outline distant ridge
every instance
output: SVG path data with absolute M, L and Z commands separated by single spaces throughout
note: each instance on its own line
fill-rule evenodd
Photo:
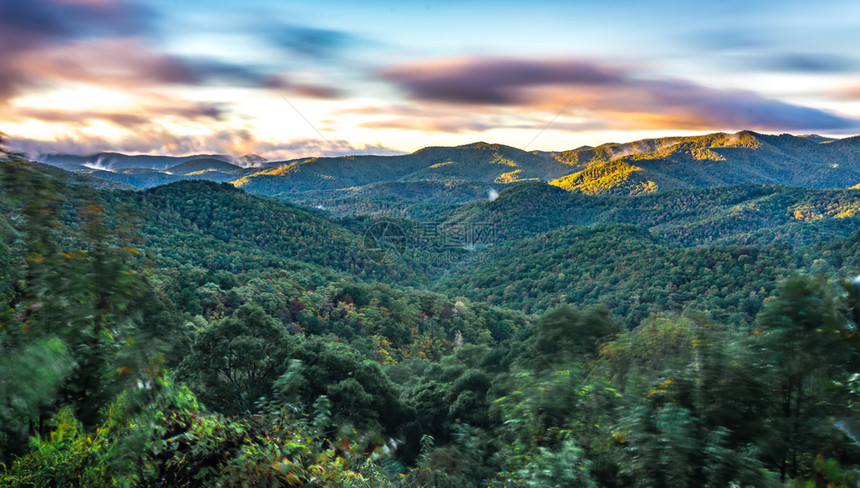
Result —
M 392 156 L 352 156 L 312 158 L 253 174 L 237 180 L 233 183 L 251 192 L 271 195 L 280 193 L 349 188 L 382 182 L 434 180 L 438 181 L 463 180 L 487 183 L 511 183 L 537 179 L 547 181 L 567 174 L 571 171 L 567 165 L 552 158 L 531 153 L 505 145 L 478 142 L 456 147 L 426 147 L 411 154 Z
M 838 139 L 812 134 L 796 135 L 770 135 L 749 131 L 715 133 L 696 136 L 654 138 L 624 143 L 609 143 L 557 152 L 527 151 L 497 143 L 477 142 L 454 147 L 430 146 L 409 154 L 390 156 L 358 155 L 304 158 L 286 161 L 270 161 L 253 154 L 235 158 L 217 155 L 169 156 L 126 155 L 106 152 L 88 156 L 48 155 L 42 161 L 71 170 L 90 172 L 98 170 L 123 173 L 112 176 L 101 173 L 97 176 L 142 188 L 188 178 L 230 182 L 250 192 L 287 198 L 292 195 L 342 190 L 389 182 L 428 182 L 463 181 L 475 186 L 509 185 L 532 181 L 543 181 L 567 190 L 591 195 L 636 195 L 675 189 L 709 187 L 747 183 L 797 186 L 821 189 L 851 188 L 860 185 L 860 136 Z M 369 195 L 374 193 L 352 191 L 352 195 Z M 312 197 L 315 201 L 325 197 L 319 194 Z
M 222 160 L 210 157 L 192 159 L 166 169 L 169 173 L 187 175 L 197 172 L 208 171 L 218 171 L 228 173 L 239 171 L 243 168 Z
M 210 158 L 228 162 L 230 157 L 219 155 L 200 155 L 178 156 L 136 155 L 129 155 L 113 152 L 101 152 L 89 155 L 47 154 L 38 156 L 34 159 L 41 162 L 70 169 L 77 169 L 82 166 L 94 169 L 103 169 L 108 170 L 133 168 L 163 170 L 190 160 L 204 158 Z

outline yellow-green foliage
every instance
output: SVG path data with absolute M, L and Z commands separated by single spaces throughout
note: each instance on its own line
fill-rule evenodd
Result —
M 799 203 L 788 208 L 788 212 L 794 220 L 807 221 L 811 221 L 829 218 L 834 218 L 839 219 L 852 217 L 856 215 L 860 209 L 860 202 L 844 199 L 841 201 L 815 201 Z
M 504 173 L 495 179 L 495 183 L 511 183 L 520 180 L 519 176 L 523 170 L 519 169 L 513 171 Z
M 270 170 L 264 171 L 240 178 L 230 183 L 239 188 L 246 185 L 255 177 L 264 176 L 282 176 L 294 171 L 298 171 L 299 167 L 299 164 L 292 164 L 290 165 L 283 166 Z
M 517 167 L 519 166 L 516 162 L 504 157 L 500 154 L 496 153 L 492 164 L 496 164 L 513 167 Z
M 140 479 L 139 474 L 127 464 L 136 454 L 132 451 L 130 442 L 136 435 L 134 428 L 142 428 L 122 418 L 129 407 L 122 395 L 105 413 L 103 422 L 93 431 L 87 431 L 75 417 L 73 410 L 68 407 L 62 408 L 51 421 L 53 429 L 46 438 L 39 436 L 31 438 L 29 453 L 15 461 L 10 467 L 0 474 L 0 486 L 21 487 L 95 487 L 136 486 Z
M 705 322 L 698 322 L 685 317 L 663 316 L 656 316 L 650 318 L 631 331 L 620 335 L 612 341 L 604 345 L 601 351 L 602 360 L 606 362 L 614 375 L 625 376 L 629 371 L 646 369 L 657 370 L 664 366 L 663 362 L 668 358 L 689 357 L 696 348 L 706 343 L 708 336 L 713 336 L 717 325 Z
M 590 195 L 613 192 L 620 188 L 632 187 L 632 189 L 639 189 L 638 194 L 643 189 L 657 189 L 656 186 L 647 185 L 642 188 L 640 182 L 629 181 L 633 173 L 641 171 L 643 169 L 619 160 L 582 171 L 550 182 L 550 184 L 569 190 L 579 191 Z
M 857 472 L 845 470 L 836 460 L 830 459 L 825 459 L 820 453 L 815 460 L 814 469 L 814 475 L 813 479 L 800 479 L 793 481 L 790 485 L 791 488 L 818 488 L 823 486 L 829 488 L 849 488 L 856 487 L 859 480 Z

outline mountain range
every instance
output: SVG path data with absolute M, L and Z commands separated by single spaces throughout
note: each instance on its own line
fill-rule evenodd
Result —
M 820 189 L 844 189 L 860 185 L 860 136 L 836 139 L 813 135 L 768 135 L 746 130 L 733 134 L 717 133 L 699 136 L 647 139 L 623 144 L 611 143 L 558 152 L 526 151 L 499 144 L 476 143 L 454 147 L 428 147 L 410 154 L 387 156 L 372 155 L 306 158 L 286 161 L 268 161 L 254 154 L 234 159 L 224 155 L 156 156 L 103 153 L 85 156 L 51 154 L 36 159 L 65 169 L 140 188 L 148 188 L 178 180 L 199 179 L 230 183 L 247 191 L 302 203 L 312 203 L 350 213 L 343 205 L 343 198 L 377 199 L 387 197 L 402 200 L 460 203 L 485 198 L 489 191 L 531 181 L 541 181 L 573 192 L 594 195 L 637 195 L 676 189 L 710 187 L 746 183 L 797 186 Z M 423 189 L 419 193 L 411 190 L 416 183 Z

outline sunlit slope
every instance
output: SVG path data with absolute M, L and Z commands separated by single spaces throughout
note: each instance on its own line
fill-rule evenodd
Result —
M 825 138 L 784 135 L 776 136 L 744 131 L 734 134 L 719 133 L 693 137 L 658 139 L 622 145 L 610 145 L 559 153 L 554 156 L 579 167 L 579 171 L 554 180 L 551 184 L 570 190 L 590 194 L 639 194 L 679 188 L 716 186 L 743 183 L 756 183 L 801 186 L 812 188 L 848 188 L 860 183 L 860 138 L 855 137 L 833 141 Z

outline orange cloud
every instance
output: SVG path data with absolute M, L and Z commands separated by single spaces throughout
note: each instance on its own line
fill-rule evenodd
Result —
M 829 98 L 840 100 L 856 101 L 860 100 L 860 85 L 855 85 L 857 86 L 846 87 L 842 89 L 826 94 Z
M 88 155 L 106 151 L 115 151 L 132 154 L 165 154 L 184 155 L 205 153 L 210 154 L 216 153 L 234 157 L 250 154 L 257 154 L 272 160 L 283 160 L 315 156 L 335 156 L 351 154 L 399 154 L 399 152 L 377 144 L 362 144 L 356 145 L 340 140 L 328 140 L 304 139 L 285 142 L 257 139 L 251 132 L 221 130 L 205 135 L 177 135 L 161 127 L 146 127 L 117 138 L 108 138 L 76 130 L 52 140 L 41 140 L 9 135 L 8 144 L 11 149 L 22 152 L 36 158 L 43 154 L 56 153 Z

